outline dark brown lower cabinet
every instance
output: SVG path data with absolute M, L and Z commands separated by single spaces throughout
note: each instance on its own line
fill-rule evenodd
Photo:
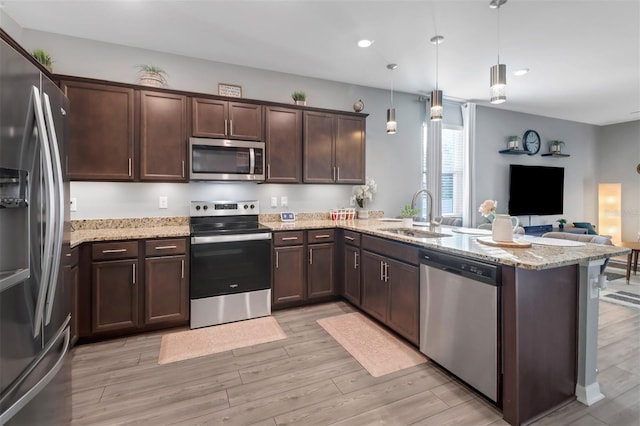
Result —
M 304 268 L 305 262 L 305 250 L 303 245 L 297 246 L 278 247 L 274 248 L 274 266 L 273 293 L 272 297 L 274 305 L 285 303 L 305 300 L 305 272 Z
M 138 326 L 138 259 L 126 259 L 112 261 L 94 262 L 92 266 L 92 332 L 96 333 L 101 332 L 132 329 Z
M 334 243 L 333 243 L 313 244 L 308 245 L 308 266 L 307 279 L 308 291 L 307 298 L 310 299 L 334 295 Z
M 188 320 L 188 286 L 186 276 L 186 256 L 182 255 L 145 258 L 145 324 L 153 324 L 173 321 Z
M 79 338 L 79 315 L 80 311 L 79 302 L 79 277 L 78 252 L 78 248 L 74 248 L 71 252 L 75 251 L 75 264 L 72 264 L 69 269 L 69 277 L 71 292 L 71 344 L 73 346 Z
M 358 308 L 361 304 L 360 299 L 361 295 L 360 284 L 361 283 L 360 278 L 360 248 L 352 245 L 345 245 L 343 255 L 343 264 L 344 272 L 343 277 L 344 283 L 343 296 Z
M 361 308 L 416 345 L 419 345 L 419 267 L 415 266 L 380 255 L 362 250 L 362 283 Z

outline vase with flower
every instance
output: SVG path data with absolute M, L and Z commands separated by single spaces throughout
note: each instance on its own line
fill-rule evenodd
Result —
M 478 210 L 484 217 L 492 221 L 492 240 L 499 242 L 508 242 L 513 241 L 513 233 L 516 232 L 519 223 L 519 219 L 506 214 L 497 214 L 497 208 L 498 204 L 497 200 L 485 200 L 480 206 Z M 512 222 L 515 218 L 515 224 Z
M 368 219 L 369 212 L 366 208 L 367 201 L 372 201 L 373 196 L 377 191 L 377 185 L 373 179 L 368 177 L 365 180 L 365 184 L 363 185 L 354 186 L 352 194 L 351 199 L 358 207 L 358 219 Z

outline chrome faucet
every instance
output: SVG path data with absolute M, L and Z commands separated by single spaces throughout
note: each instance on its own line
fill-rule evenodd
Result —
M 415 204 L 418 196 L 422 193 L 426 193 L 429 199 L 429 207 L 428 222 L 430 225 L 433 220 L 433 194 L 427 189 L 422 189 L 418 191 L 413 195 L 413 196 L 411 204 L 411 209 L 415 209 Z

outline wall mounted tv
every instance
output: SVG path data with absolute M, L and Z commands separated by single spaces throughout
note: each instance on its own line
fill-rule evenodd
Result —
M 564 168 L 557 167 L 510 165 L 510 179 L 508 213 L 513 216 L 534 215 L 546 215 L 563 214 Z

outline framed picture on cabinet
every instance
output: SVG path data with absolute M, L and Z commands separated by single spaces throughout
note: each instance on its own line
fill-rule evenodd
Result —
M 242 96 L 242 87 L 238 85 L 227 84 L 223 83 L 218 83 L 218 95 L 223 96 L 241 98 Z

